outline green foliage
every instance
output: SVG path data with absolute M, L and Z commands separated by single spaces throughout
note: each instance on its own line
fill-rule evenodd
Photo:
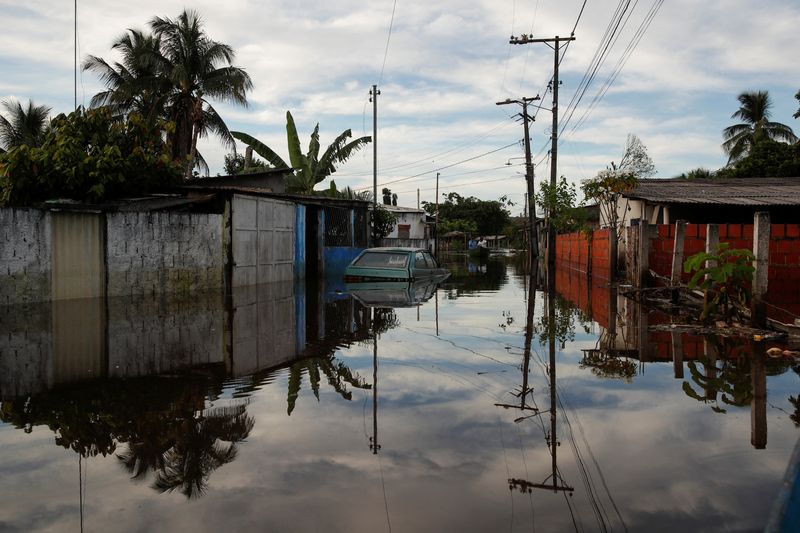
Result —
M 371 212 L 373 227 L 373 232 L 372 236 L 374 241 L 379 241 L 391 233 L 397 222 L 397 215 L 381 206 L 380 204 L 377 204 L 375 209 Z
M 800 118 L 800 108 L 798 108 L 798 110 L 793 116 L 795 119 Z M 799 104 L 800 102 L 800 91 L 798 91 L 795 95 L 795 99 L 799 100 L 798 101 Z
M 458 221 L 464 221 L 464 223 L 474 223 L 479 235 L 491 235 L 500 234 L 510 221 L 510 214 L 506 207 L 506 201 L 505 196 L 496 201 L 486 201 L 471 197 L 463 197 L 456 192 L 443 194 L 444 202 L 439 204 L 439 233 L 444 233 L 443 224 Z M 422 202 L 423 209 L 430 215 L 434 215 L 436 210 L 436 203 Z
M 257 158 L 256 158 L 247 166 L 245 156 L 236 152 L 232 152 L 225 155 L 224 160 L 224 168 L 226 175 L 232 176 L 242 174 L 247 174 L 265 171 L 271 168 L 267 163 Z
M 701 167 L 691 170 L 687 173 L 683 173 L 675 177 L 681 179 L 707 179 L 714 178 L 716 174 L 715 172 Z
M 576 205 L 577 194 L 575 185 L 567 182 L 566 177 L 562 176 L 554 188 L 546 181 L 542 181 L 535 196 L 535 202 L 542 210 L 545 218 L 551 221 L 558 233 L 566 233 L 580 231 L 587 227 L 587 216 L 586 211 Z
M 794 177 L 800 175 L 800 147 L 768 139 L 764 139 L 753 146 L 748 155 L 721 169 L 716 173 L 716 177 Z
M 124 121 L 113 120 L 109 109 L 85 110 L 81 109 L 68 115 L 60 115 L 53 119 L 52 126 L 40 148 L 16 147 L 0 157 L 0 205 L 26 205 L 53 198 L 70 198 L 75 200 L 92 202 L 132 194 L 142 194 L 159 187 L 168 187 L 180 182 L 181 165 L 171 160 L 169 146 L 161 140 L 164 133 L 170 131 L 171 125 L 162 121 L 148 122 L 141 115 L 132 114 Z
M 250 135 L 240 132 L 230 132 L 233 137 L 251 147 L 257 153 L 276 168 L 294 168 L 294 174 L 286 180 L 287 192 L 310 194 L 314 192 L 314 186 L 327 178 L 337 171 L 336 165 L 345 162 L 352 155 L 371 141 L 371 137 L 367 136 L 351 140 L 352 132 L 348 129 L 341 133 L 328 147 L 320 157 L 319 124 L 313 130 L 307 153 L 303 155 L 294 119 L 288 110 L 286 116 L 287 123 L 286 127 L 288 148 L 291 164 L 287 164 L 276 152 Z
M 754 257 L 751 251 L 746 249 L 729 249 L 729 243 L 720 243 L 714 253 L 700 252 L 689 257 L 684 263 L 684 272 L 695 272 L 688 283 L 689 289 L 700 288 L 706 293 L 706 302 L 700 317 L 701 322 L 707 323 L 717 314 L 721 314 L 728 323 L 739 316 L 748 307 L 751 296 L 749 287 L 754 269 L 752 265 Z

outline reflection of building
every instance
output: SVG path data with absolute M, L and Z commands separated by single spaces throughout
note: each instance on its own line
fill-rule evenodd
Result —
M 730 339 L 692 334 L 670 326 L 670 317 L 660 312 L 652 312 L 633 301 L 618 294 L 616 288 L 598 284 L 596 280 L 576 271 L 562 269 L 557 271 L 556 287 L 559 295 L 597 324 L 599 337 L 596 348 L 585 350 L 582 365 L 601 377 L 632 379 L 645 363 L 672 363 L 675 378 L 683 381 L 683 389 L 687 396 L 711 405 L 716 411 L 724 412 L 728 406 L 751 407 L 751 442 L 755 448 L 764 448 L 767 442 L 766 409 L 766 369 L 768 365 L 777 372 L 789 370 L 790 362 L 765 359 L 766 346 L 747 339 Z
M 325 355 L 343 344 L 369 339 L 369 312 L 358 302 L 347 296 L 326 295 L 323 286 L 282 283 L 239 289 L 233 292 L 230 306 L 226 306 L 222 291 L 199 293 L 190 298 L 177 295 L 82 299 L 18 306 L 0 306 L 0 398 L 5 399 L 39 393 L 57 386 L 99 378 L 130 378 L 170 373 L 192 368 L 220 365 L 228 376 L 240 376 L 290 363 L 300 358 Z

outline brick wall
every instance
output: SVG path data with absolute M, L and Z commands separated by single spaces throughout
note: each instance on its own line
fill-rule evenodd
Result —
M 224 256 L 222 237 L 223 224 L 222 215 L 208 214 L 162 213 L 131 212 L 127 213 L 108 213 L 107 218 L 107 242 L 106 259 L 108 282 L 107 292 L 109 296 L 151 294 L 162 292 L 181 293 L 216 288 L 223 286 Z
M 51 250 L 51 218 L 49 212 L 33 209 L 0 208 L 0 305 L 39 301 L 49 298 L 50 290 Z
M 787 310 L 789 315 L 776 309 L 769 309 L 770 316 L 780 320 L 788 320 L 792 314 L 800 316 L 800 224 L 772 224 L 770 239 L 767 301 L 771 304 Z M 674 243 L 675 225 L 657 225 L 657 235 L 651 238 L 649 260 L 650 269 L 664 276 L 670 276 Z M 719 240 L 730 244 L 730 248 L 742 248 L 753 250 L 753 224 L 719 224 Z M 706 232 L 706 224 L 687 224 L 684 245 L 684 258 L 705 250 Z M 682 280 L 687 283 L 691 275 L 682 272 Z
M 586 272 L 591 264 L 592 275 L 605 279 L 609 279 L 609 237 L 610 233 L 608 229 L 600 229 L 593 231 L 591 245 L 587 235 L 581 232 L 556 235 L 556 263 L 560 267 Z

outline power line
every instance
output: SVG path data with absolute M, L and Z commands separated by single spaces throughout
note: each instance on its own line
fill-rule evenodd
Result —
M 519 140 L 509 144 L 481 154 L 444 166 L 410 176 L 403 178 L 397 179 L 382 183 L 381 186 L 384 186 L 395 183 L 410 180 L 414 178 L 456 166 L 497 152 L 519 144 Z M 358 190 L 368 189 L 369 186 L 355 188 Z
M 389 28 L 387 38 L 383 60 L 378 82 L 377 86 L 381 84 L 384 71 L 388 54 L 390 39 L 392 34 L 393 26 L 393 22 L 395 14 L 397 1 L 394 0 L 393 5 Z
M 447 190 L 452 189 L 458 187 L 463 187 L 471 185 L 475 185 L 479 184 L 495 182 L 504 181 L 517 178 L 517 176 L 510 176 L 506 177 L 487 180 L 483 180 L 474 182 L 460 183 L 452 184 L 446 187 L 440 186 L 439 189 L 442 190 Z M 413 192 L 417 189 L 414 190 L 398 191 L 397 190 L 397 194 Z M 425 191 L 434 190 L 434 187 L 419 189 L 421 191 Z

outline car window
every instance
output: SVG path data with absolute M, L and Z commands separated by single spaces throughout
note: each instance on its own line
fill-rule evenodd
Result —
M 354 262 L 353 266 L 364 267 L 389 268 L 406 268 L 408 261 L 408 255 L 404 253 L 376 252 L 366 252 Z
M 428 264 L 428 268 L 438 268 L 438 265 L 435 259 L 431 254 L 427 252 L 423 252 L 425 258 Z
M 430 268 L 427 263 L 425 257 L 422 252 L 416 252 L 415 255 L 415 268 L 418 269 L 425 269 Z

